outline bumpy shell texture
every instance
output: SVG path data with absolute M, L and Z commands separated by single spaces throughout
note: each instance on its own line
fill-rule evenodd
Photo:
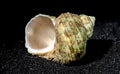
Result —
M 51 51 L 44 54 L 36 54 L 39 56 L 47 59 L 50 60 L 61 63 L 62 64 L 68 64 L 73 61 L 79 60 L 84 56 L 86 52 L 86 48 L 87 40 L 92 36 L 95 23 L 95 17 L 91 16 L 89 16 L 82 14 L 80 15 L 74 14 L 67 12 L 68 13 L 64 13 L 59 16 L 55 19 L 55 26 L 56 38 L 54 46 L 54 49 Z

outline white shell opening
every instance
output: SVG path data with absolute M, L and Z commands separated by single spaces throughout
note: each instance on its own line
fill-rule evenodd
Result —
M 36 16 L 29 21 L 25 28 L 25 38 L 26 44 L 25 42 L 25 47 L 28 48 L 28 52 L 32 54 L 40 54 L 48 52 L 53 50 L 54 49 L 55 39 L 56 41 L 55 28 L 55 23 L 54 19 L 53 19 L 50 17 L 46 15 L 40 14 Z

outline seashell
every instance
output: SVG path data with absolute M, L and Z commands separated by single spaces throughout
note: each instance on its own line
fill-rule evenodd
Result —
M 33 55 L 36 55 L 43 58 L 47 58 L 46 59 L 61 63 L 62 64 L 68 64 L 73 61 L 79 60 L 85 55 L 86 51 L 86 44 L 88 39 L 92 36 L 95 23 L 95 17 L 91 16 L 89 16 L 82 14 L 80 15 L 74 14 L 67 12 L 62 14 L 56 18 L 57 17 L 41 14 L 40 14 L 31 19 L 26 26 L 25 31 L 25 42 L 26 40 L 25 46 L 28 50 L 28 54 L 29 53 Z

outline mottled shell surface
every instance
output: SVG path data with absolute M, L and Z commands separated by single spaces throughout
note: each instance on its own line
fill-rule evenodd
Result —
M 55 26 L 56 38 L 54 46 L 54 49 L 51 51 L 44 54 L 36 54 L 39 56 L 50 60 L 64 64 L 67 64 L 73 61 L 79 60 L 84 56 L 86 52 L 86 48 L 87 40 L 92 36 L 95 23 L 95 17 L 91 16 L 88 16 L 83 14 L 79 15 L 70 13 L 68 12 L 69 13 L 64 13 L 59 16 L 55 19 Z
M 87 41 L 92 35 L 94 24 L 95 18 L 90 16 L 84 15 L 80 15 L 68 13 L 63 13 L 65 14 L 61 14 L 56 20 L 56 26 L 55 24 L 56 32 L 56 37 L 57 49 L 55 49 L 59 52 L 56 52 L 56 55 L 53 60 L 57 61 L 61 63 L 69 63 L 69 62 L 81 59 L 85 54 L 86 52 L 86 43 Z

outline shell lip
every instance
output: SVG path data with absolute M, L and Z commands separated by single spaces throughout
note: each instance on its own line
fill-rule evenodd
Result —
M 35 55 L 39 54 L 43 54 L 51 51 L 54 49 L 54 45 L 56 40 L 56 34 L 53 41 L 50 45 L 45 48 L 39 49 L 35 49 L 30 47 L 29 42 L 27 38 L 28 37 L 27 34 L 27 28 L 30 22 L 40 16 L 44 16 L 48 18 L 52 21 L 52 22 L 55 27 L 55 20 L 48 15 L 40 14 L 37 15 L 30 20 L 27 24 L 25 28 L 25 42 L 26 40 L 25 47 L 26 47 L 28 52 L 32 54 L 37 54 Z
M 25 33 L 27 33 L 27 28 L 31 21 L 35 19 L 40 16 L 44 16 L 48 18 L 49 18 L 52 22 L 55 27 L 56 24 L 54 19 L 50 18 L 50 16 L 42 14 L 39 14 L 37 15 L 30 20 L 27 24 L 25 28 Z
M 54 49 L 55 39 L 54 40 L 48 47 L 41 49 L 40 50 L 31 48 L 27 40 L 27 43 L 26 41 L 25 47 L 29 49 L 27 51 L 32 54 L 41 54 L 49 52 L 53 50 Z

